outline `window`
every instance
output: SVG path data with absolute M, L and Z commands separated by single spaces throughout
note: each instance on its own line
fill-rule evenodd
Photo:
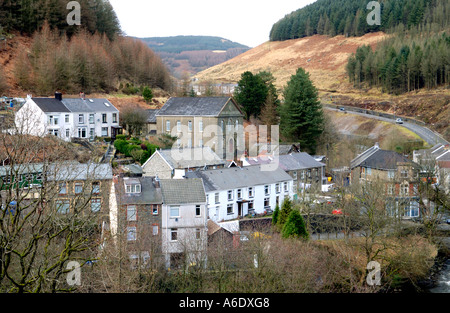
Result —
M 95 135 L 94 132 L 95 132 L 94 128 L 90 128 L 89 135 L 90 139 L 93 140 L 94 140 Z
M 301 180 L 304 180 L 305 178 L 305 171 L 301 171 Z
M 215 203 L 218 204 L 219 202 L 219 193 L 215 193 Z
M 166 131 L 169 132 L 170 132 L 170 121 L 168 121 L 170 120 L 166 121 Z
M 391 170 L 389 170 L 387 174 L 388 179 L 394 179 L 395 175 L 395 171 Z
M 90 124 L 94 124 L 95 123 L 94 118 L 94 114 L 89 114 L 89 122 Z
M 408 176 L 408 171 L 406 170 L 401 170 L 401 178 L 407 178 Z
M 237 192 L 237 197 L 238 199 L 242 199 L 242 189 L 238 189 Z
M 113 113 L 112 116 L 112 121 L 113 123 L 117 123 L 117 113 Z
M 74 190 L 75 194 L 79 194 L 82 193 L 83 186 L 82 183 L 75 183 L 74 188 Z
M 387 194 L 389 195 L 393 195 L 394 193 L 394 186 L 390 184 L 387 186 Z
M 192 132 L 192 121 L 189 120 L 188 123 L 188 131 L 191 132 Z
M 158 235 L 159 231 L 159 226 L 157 224 L 153 224 L 152 227 L 152 233 L 154 236 Z
M 366 171 L 366 175 L 371 175 L 371 168 L 367 168 Z
M 56 206 L 57 212 L 61 214 L 65 214 L 69 213 L 70 207 L 70 201 L 68 200 L 57 200 L 56 202 Z
M 251 211 L 253 210 L 254 202 L 255 201 L 251 200 L 249 201 L 248 202 L 248 210 Z
M 69 123 L 69 116 L 67 113 L 65 116 L 65 123 Z
M 201 229 L 199 229 L 197 228 L 195 232 L 195 236 L 196 240 L 200 240 L 201 238 Z
M 181 131 L 181 121 L 178 120 L 177 123 L 177 132 L 180 133 Z
M 403 184 L 401 186 L 401 194 L 404 195 L 408 195 L 409 193 L 409 184 L 407 183 Z
M 102 123 L 107 123 L 107 114 L 103 113 L 102 116 Z
M 297 173 L 295 170 L 293 173 L 292 171 L 293 177 L 294 178 L 292 179 L 297 180 Z
M 283 184 L 283 188 L 285 192 L 288 192 L 288 182 L 284 182 Z
M 78 128 L 78 137 L 81 138 L 86 138 L 86 128 Z
M 172 228 L 174 229 L 171 229 L 171 241 L 177 241 L 177 236 L 178 230 L 176 228 Z
M 127 227 L 127 240 L 130 241 L 135 241 L 136 239 L 136 227 Z
M 60 195 L 64 195 L 67 194 L 67 184 L 65 183 L 60 183 L 59 186 L 59 193 Z
M 99 194 L 100 192 L 100 183 L 98 182 L 93 182 L 92 185 L 92 193 L 95 194 Z
M 126 193 L 140 193 L 141 191 L 141 185 L 139 184 L 126 184 Z
M 65 132 L 67 138 L 71 137 L 70 136 L 70 130 L 68 129 L 66 129 Z
M 278 183 L 276 183 L 275 187 L 276 193 L 280 193 L 281 189 L 280 188 L 280 184 Z
M 101 208 L 101 199 L 97 198 L 91 200 L 91 208 L 92 212 L 99 212 Z
M 232 201 L 233 199 L 233 192 L 232 190 L 228 190 L 227 195 L 227 197 L 228 201 Z
M 128 205 L 127 208 L 127 221 L 137 221 L 137 217 L 136 206 L 132 205 Z
M 51 114 L 48 118 L 48 123 L 49 125 L 53 125 L 53 118 L 54 118 Z
M 158 205 L 152 205 L 152 215 L 158 215 L 159 213 L 159 209 Z
M 248 190 L 248 196 L 249 198 L 253 198 L 254 196 L 254 191 L 253 187 L 249 187 Z
M 265 195 L 271 194 L 270 193 L 269 185 L 265 185 L 264 187 L 264 191 Z
M 108 135 L 108 127 L 102 127 L 101 132 L 101 136 L 103 137 L 107 137 Z
M 229 215 L 233 214 L 233 204 L 228 204 L 227 207 L 227 214 Z
M 171 218 L 175 218 L 180 216 L 179 213 L 179 207 L 170 207 L 170 216 Z
M 270 207 L 270 201 L 269 203 L 270 198 L 264 198 L 264 207 L 266 208 Z
M 203 132 L 203 121 L 199 121 L 199 132 Z
M 237 132 L 239 128 L 239 122 L 237 119 L 235 122 L 235 131 Z
M 201 206 L 200 205 L 196 205 L 196 211 L 195 212 L 196 216 L 201 216 Z
M 83 114 L 79 114 L 78 119 L 79 124 L 84 124 L 84 115 Z

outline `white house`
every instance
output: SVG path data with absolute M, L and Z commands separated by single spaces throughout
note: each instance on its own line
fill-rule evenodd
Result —
M 187 180 L 194 178 L 202 178 L 207 198 L 208 218 L 217 222 L 233 219 L 254 213 L 260 214 L 266 212 L 270 212 L 274 210 L 277 203 L 281 206 L 282 201 L 286 197 L 293 198 L 293 178 L 281 168 L 275 167 L 270 170 L 265 170 L 260 164 L 255 166 L 235 167 L 221 169 L 190 172 L 186 173 Z
M 166 266 L 172 268 L 177 268 L 190 265 L 206 266 L 207 232 L 207 216 L 205 191 L 201 179 L 160 179 L 160 184 L 163 202 L 162 206 L 161 225 L 162 252 L 165 257 Z
M 121 127 L 119 125 L 119 111 L 106 99 L 67 98 L 63 99 L 61 93 L 56 92 L 54 98 L 37 98 L 28 96 L 26 102 L 17 112 L 15 118 L 15 123 L 17 128 L 20 133 L 38 136 L 43 136 L 50 134 L 57 136 L 66 141 L 70 141 L 73 138 L 77 138 L 93 140 L 96 137 L 115 137 Z

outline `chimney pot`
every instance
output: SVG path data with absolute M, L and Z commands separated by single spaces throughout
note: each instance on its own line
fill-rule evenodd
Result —
M 55 99 L 56 99 L 60 101 L 62 101 L 62 93 L 58 92 L 55 92 Z

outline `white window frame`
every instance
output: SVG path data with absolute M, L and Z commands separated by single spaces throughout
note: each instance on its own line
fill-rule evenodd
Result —
M 166 132 L 170 132 L 171 131 L 170 126 L 170 120 L 166 120 Z
M 170 216 L 170 218 L 179 218 L 180 216 L 180 207 L 176 206 L 170 206 L 169 212 Z
M 228 190 L 227 193 L 227 199 L 228 201 L 232 201 L 234 197 L 233 198 L 234 194 L 233 196 L 234 193 L 233 190 Z
M 137 221 L 137 209 L 135 205 L 127 205 L 127 221 Z
M 128 227 L 127 228 L 127 241 L 136 241 L 137 239 L 137 230 L 135 226 L 130 226 Z

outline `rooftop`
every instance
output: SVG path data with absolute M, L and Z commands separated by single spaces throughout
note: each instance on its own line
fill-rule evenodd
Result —
M 172 97 L 167 101 L 161 109 L 157 112 L 156 116 L 218 116 L 227 103 L 231 101 L 234 102 L 231 97 Z
M 160 182 L 161 191 L 162 193 L 163 203 L 168 205 L 195 204 L 206 203 L 206 197 L 204 187 L 201 179 L 161 179 Z

